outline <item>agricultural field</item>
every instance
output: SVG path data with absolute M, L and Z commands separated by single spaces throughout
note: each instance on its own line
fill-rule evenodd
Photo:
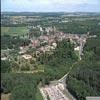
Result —
M 27 33 L 28 31 L 27 27 L 1 27 L 1 35 L 5 35 L 3 34 L 8 35 L 22 35 Z
M 9 93 L 7 94 L 1 94 L 1 100 L 9 100 L 9 98 L 11 94 Z

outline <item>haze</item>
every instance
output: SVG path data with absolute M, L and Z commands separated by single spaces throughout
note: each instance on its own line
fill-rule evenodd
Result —
M 8 11 L 19 12 L 26 12 L 24 11 L 29 12 L 100 12 L 100 0 L 1 0 L 1 11 L 6 11 L 10 12 Z

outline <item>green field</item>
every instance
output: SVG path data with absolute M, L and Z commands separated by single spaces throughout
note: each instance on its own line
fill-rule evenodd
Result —
M 42 94 L 41 94 L 39 89 L 37 89 L 36 98 L 36 100 L 43 100 Z
M 4 35 L 4 34 L 7 35 L 22 35 L 27 33 L 28 31 L 27 27 L 1 27 L 1 34 Z

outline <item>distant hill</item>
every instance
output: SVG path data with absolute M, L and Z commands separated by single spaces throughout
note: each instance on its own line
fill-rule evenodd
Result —
M 66 15 L 72 15 L 70 16 L 77 15 L 92 15 L 92 16 L 96 15 L 100 15 L 100 12 L 69 12 L 71 13 L 67 12 L 1 12 L 1 15 L 5 15 L 16 16 L 14 15 L 19 16 L 19 15 L 22 16 L 35 16 L 33 15 L 40 16 L 53 16 Z

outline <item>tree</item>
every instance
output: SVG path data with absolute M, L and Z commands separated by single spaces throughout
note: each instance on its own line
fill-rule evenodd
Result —
M 3 73 L 12 71 L 11 70 L 10 62 L 7 60 L 3 61 L 2 59 L 1 64 L 1 72 Z
M 100 47 L 99 43 L 100 39 L 100 38 L 90 38 L 92 39 L 88 39 L 85 45 L 84 50 L 84 54 L 81 61 L 77 62 L 76 66 L 75 64 L 73 68 L 73 69 L 69 75 L 70 78 L 66 79 L 68 80 L 66 81 L 68 90 L 79 100 L 85 100 L 86 96 L 98 96 L 100 95 L 100 91 L 99 87 L 100 89 L 99 83 L 100 85 L 100 62 L 99 64 L 100 60 L 100 54 L 99 54 L 100 52 L 98 52 Z
M 13 100 L 35 100 L 36 89 L 33 84 L 22 84 L 24 85 L 19 85 L 17 86 L 12 90 L 10 99 Z

